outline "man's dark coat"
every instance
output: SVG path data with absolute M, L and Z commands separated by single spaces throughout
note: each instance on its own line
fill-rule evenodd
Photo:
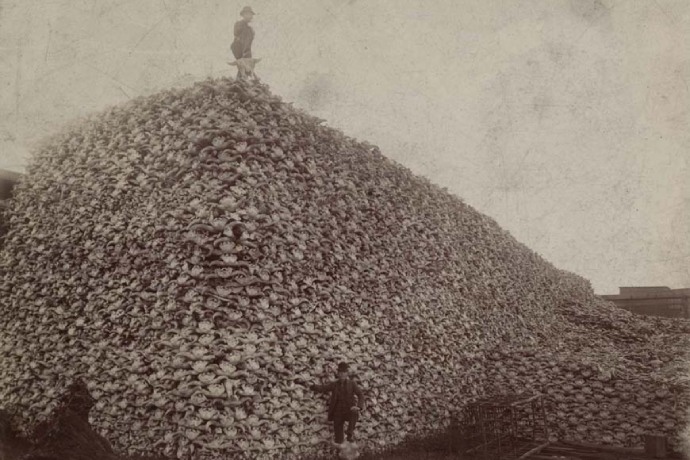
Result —
M 315 385 L 313 390 L 323 393 L 330 392 L 330 396 L 328 414 L 328 420 L 333 421 L 337 412 L 344 412 L 338 415 L 345 415 L 349 414 L 352 407 L 356 405 L 363 410 L 364 400 L 363 394 L 356 382 L 350 379 L 342 381 L 337 380 L 323 385 Z M 355 404 L 355 395 L 358 401 Z
M 254 31 L 247 21 L 241 20 L 234 24 L 234 40 L 231 46 L 232 53 L 236 59 L 247 58 L 252 58 L 251 49 L 252 43 L 255 35 Z

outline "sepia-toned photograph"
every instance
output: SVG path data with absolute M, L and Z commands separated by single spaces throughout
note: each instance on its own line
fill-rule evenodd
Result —
M 615 460 L 690 459 L 690 0 L 0 0 L 0 460 Z

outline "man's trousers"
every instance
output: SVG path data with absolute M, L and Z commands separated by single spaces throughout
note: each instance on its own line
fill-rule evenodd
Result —
M 336 444 L 341 444 L 344 440 L 344 427 L 346 421 L 348 423 L 347 432 L 347 441 L 354 441 L 354 431 L 359 415 L 357 411 L 349 411 L 346 413 L 341 414 L 337 413 L 333 415 L 333 421 L 335 440 Z

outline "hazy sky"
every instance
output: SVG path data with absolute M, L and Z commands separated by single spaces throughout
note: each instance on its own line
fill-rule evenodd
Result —
M 614 293 L 619 285 L 690 286 L 690 114 L 690 3 L 686 0 L 268 0 L 248 2 L 256 11 L 254 56 L 264 58 L 256 70 L 273 91 L 355 137 L 379 145 L 384 154 L 457 194 L 478 210 L 493 217 L 516 237 L 559 267 L 589 277 L 598 293 Z M 73 118 L 175 85 L 186 85 L 209 76 L 235 74 L 227 64 L 234 20 L 246 2 L 199 0 L 0 0 L 0 168 L 22 171 L 33 144 Z

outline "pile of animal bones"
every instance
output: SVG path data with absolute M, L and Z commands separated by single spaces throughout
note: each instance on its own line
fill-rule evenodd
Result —
M 690 406 L 687 365 L 688 323 L 661 318 L 650 318 L 643 322 L 633 315 L 621 316 L 619 311 L 609 311 L 605 302 L 595 300 L 589 305 L 568 305 L 563 312 L 570 327 L 563 331 L 562 341 L 547 348 L 539 349 L 517 345 L 495 349 L 488 353 L 489 377 L 495 386 L 504 392 L 512 393 L 526 390 L 545 394 L 547 420 L 552 440 L 565 439 L 583 442 L 594 442 L 606 445 L 639 446 L 645 434 L 659 434 L 667 436 L 674 448 L 680 448 L 679 433 L 687 419 L 687 410 Z
M 0 254 L 0 406 L 18 409 L 20 429 L 27 430 L 53 409 L 61 390 L 77 377 L 84 379 L 96 402 L 91 412 L 93 426 L 122 453 L 152 452 L 180 458 L 288 458 L 323 452 L 330 438 L 324 398 L 309 391 L 308 384 L 331 378 L 337 361 L 349 360 L 368 400 L 357 431 L 363 447 L 374 451 L 443 428 L 466 402 L 489 391 L 528 388 L 545 392 L 558 437 L 581 436 L 592 442 L 636 443 L 630 433 L 645 427 L 627 398 L 607 410 L 631 428 L 611 426 L 617 419 L 601 415 L 593 383 L 585 391 L 583 368 L 592 376 L 610 372 L 615 384 L 600 383 L 603 395 L 620 383 L 630 395 L 650 394 L 660 409 L 653 411 L 660 428 L 671 435 L 680 429 L 677 413 L 667 408 L 688 396 L 674 389 L 681 372 L 675 370 L 689 328 L 683 323 L 637 317 L 596 300 L 588 281 L 557 269 L 467 204 L 384 157 L 374 146 L 356 141 L 273 96 L 266 86 L 222 78 L 148 96 L 90 117 L 51 139 L 37 153 L 8 210 L 10 228 Z M 608 321 L 625 329 L 624 333 L 591 326 Z M 606 356 L 620 356 L 618 363 L 608 363 Z

